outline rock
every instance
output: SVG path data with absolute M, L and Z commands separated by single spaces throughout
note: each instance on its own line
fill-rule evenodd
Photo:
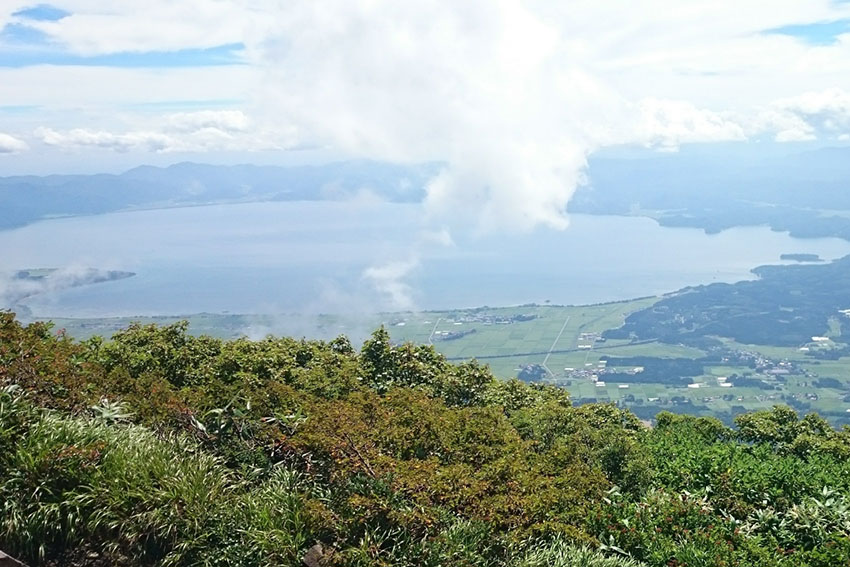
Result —
M 302 560 L 303 567 L 320 567 L 324 564 L 323 560 L 325 557 L 324 549 L 321 543 L 317 543 L 308 550 Z M 1 564 L 0 567 L 4 567 Z

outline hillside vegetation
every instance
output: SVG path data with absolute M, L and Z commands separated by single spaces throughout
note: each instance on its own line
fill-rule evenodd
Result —
M 43 322 L 22 326 L 10 312 L 0 312 L 0 548 L 34 565 L 295 565 L 570 566 L 850 566 L 850 432 L 837 432 L 816 414 L 801 417 L 786 407 L 740 415 L 731 429 L 714 419 L 659 414 L 654 428 L 645 427 L 633 414 L 606 403 L 573 407 L 565 389 L 494 379 L 488 368 L 474 361 L 452 364 L 430 346 L 392 343 L 382 327 L 357 352 L 344 336 L 327 342 L 280 338 L 224 340 L 188 335 L 185 324 L 130 326 L 107 341 L 97 337 L 77 343 Z

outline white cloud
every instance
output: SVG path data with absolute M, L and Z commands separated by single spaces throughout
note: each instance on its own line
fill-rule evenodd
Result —
M 187 113 L 177 113 L 167 117 L 170 124 L 177 132 L 194 132 L 205 129 L 212 129 L 224 132 L 244 132 L 248 130 L 250 123 L 247 116 L 241 111 L 235 110 L 224 110 L 222 111 L 202 111 Z
M 803 122 L 808 128 L 808 134 L 814 138 L 814 131 L 819 131 L 828 136 L 839 137 L 844 134 L 850 133 L 850 92 L 835 88 L 817 92 L 807 92 L 795 97 L 788 98 L 778 101 L 774 105 L 780 112 L 784 112 Z
M 778 142 L 792 142 L 809 141 L 817 139 L 810 129 L 804 128 L 800 128 L 796 129 L 788 129 L 777 132 L 774 139 Z
M 28 150 L 29 146 L 24 141 L 5 133 L 0 133 L 0 154 L 10 154 L 22 152 Z
M 837 113 L 843 115 L 843 118 L 850 117 L 850 94 L 840 89 L 834 88 L 818 92 L 807 92 L 798 96 L 777 101 L 775 106 L 810 116 L 818 115 L 824 113 Z
M 741 141 L 747 138 L 744 128 L 728 113 L 719 113 L 697 108 L 689 102 L 670 100 L 662 100 L 652 98 L 643 100 L 637 105 L 639 118 L 635 141 L 642 140 L 647 146 L 673 150 L 682 144 L 700 142 Z
M 74 129 L 65 133 L 46 128 L 35 131 L 36 136 L 47 145 L 69 148 L 90 147 L 102 148 L 122 152 L 133 150 L 152 151 L 158 152 L 167 150 L 173 146 L 173 140 L 167 136 L 154 132 L 130 132 L 122 134 L 116 134 L 105 131 L 96 131 L 85 129 Z
M 512 226 L 521 229 L 541 223 L 557 227 L 565 226 L 564 208 L 580 176 L 587 152 L 595 146 L 596 120 L 603 123 L 607 100 L 616 97 L 578 65 L 558 63 L 562 55 L 556 30 L 516 2 L 478 1 L 459 4 L 425 3 L 414 5 L 391 3 L 358 4 L 329 2 L 295 3 L 275 18 L 281 27 L 276 32 L 285 42 L 269 44 L 262 55 L 269 71 L 263 114 L 279 116 L 295 125 L 307 143 L 331 144 L 356 155 L 401 162 L 445 160 L 450 166 L 429 184 L 427 204 L 433 214 L 471 216 L 481 228 Z
M 49 128 L 39 128 L 34 133 L 36 138 L 47 145 L 65 149 L 99 148 L 119 152 L 153 152 L 160 153 L 216 151 L 253 151 L 274 149 L 279 150 L 286 148 L 286 134 L 269 131 L 230 131 L 198 123 L 196 128 L 189 130 L 174 130 L 167 120 L 159 130 L 136 130 L 117 133 L 101 130 L 78 128 L 65 131 L 59 131 Z
M 24 20 L 23 23 L 44 33 L 55 43 L 63 46 L 72 53 L 83 55 L 98 55 L 119 52 L 140 52 L 206 48 L 241 42 L 260 14 L 256 13 L 248 3 L 236 1 L 182 0 L 178 1 L 166 0 L 127 0 L 105 4 L 99 0 L 52 0 L 50 4 L 71 14 L 57 21 L 40 21 Z M 17 2 L 19 9 L 31 6 L 32 2 Z

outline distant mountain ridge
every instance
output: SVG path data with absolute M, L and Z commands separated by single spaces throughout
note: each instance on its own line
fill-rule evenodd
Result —
M 850 211 L 850 147 L 831 147 L 782 156 L 756 156 L 746 152 L 713 153 L 677 156 L 657 156 L 646 159 L 590 158 L 590 182 L 578 190 L 569 204 L 569 212 L 591 214 L 638 215 L 653 217 L 663 226 L 703 228 L 707 233 L 715 233 L 732 227 L 766 225 L 777 231 L 786 231 L 797 238 L 834 237 L 850 240 L 850 217 L 844 211 Z
M 737 226 L 765 225 L 804 238 L 832 236 L 850 240 L 850 200 L 850 147 L 832 147 L 782 155 L 760 155 L 751 148 L 727 148 L 722 152 L 685 152 L 681 155 L 642 154 L 639 158 L 592 156 L 589 161 L 589 183 L 579 187 L 569 204 L 569 212 L 600 215 L 640 215 L 655 218 L 663 226 L 703 228 L 709 234 Z M 166 167 L 140 166 L 120 174 L 26 176 L 0 177 L 0 229 L 14 228 L 55 216 L 88 215 L 143 208 L 162 208 L 216 203 L 347 200 L 365 192 L 388 202 L 419 202 L 424 199 L 426 182 L 442 167 L 439 163 L 400 165 L 361 160 L 304 166 L 211 165 L 183 162 Z
M 49 217 L 99 214 L 129 209 L 181 206 L 231 202 L 318 200 L 345 200 L 365 191 L 390 202 L 418 202 L 424 197 L 424 184 L 439 169 L 436 164 L 404 166 L 364 161 L 349 161 L 316 166 L 299 166 L 295 167 L 240 165 L 233 166 L 180 163 L 167 167 L 141 166 L 119 174 L 26 176 L 0 177 L 0 229 L 16 228 Z

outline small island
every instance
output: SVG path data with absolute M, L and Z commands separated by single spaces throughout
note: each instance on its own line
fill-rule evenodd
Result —
M 825 261 L 817 254 L 805 253 L 787 253 L 779 255 L 781 260 L 785 260 L 799 262 L 811 262 L 809 263 L 817 262 L 821 262 Z
M 135 272 L 89 268 L 38 268 L 20 270 L 10 273 L 0 273 L 0 289 L 5 290 L 0 296 L 0 307 L 22 307 L 19 303 L 28 298 L 41 293 L 59 291 L 70 288 L 119 280 L 135 276 Z

